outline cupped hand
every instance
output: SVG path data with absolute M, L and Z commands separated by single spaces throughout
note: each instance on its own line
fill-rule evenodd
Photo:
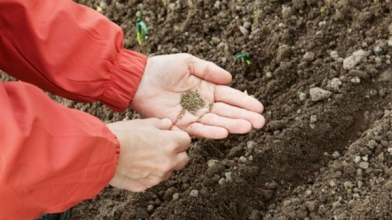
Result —
M 120 144 L 120 150 L 119 161 L 117 165 L 115 175 L 109 183 L 111 185 L 117 188 L 124 189 L 134 192 L 140 192 L 152 187 L 169 178 L 174 170 L 178 170 L 184 167 L 188 161 L 188 157 L 186 151 L 191 141 L 189 135 L 185 132 L 175 127 L 169 119 L 162 119 L 153 118 L 149 119 L 115 122 L 107 125 L 117 138 Z
M 228 86 L 232 79 L 230 73 L 210 62 L 200 59 L 188 54 L 175 54 L 171 55 L 155 56 L 148 59 L 144 74 L 130 107 L 139 113 L 143 117 L 169 118 L 178 127 L 193 136 L 206 138 L 217 139 L 225 138 L 230 133 L 234 133 L 241 134 L 249 132 L 252 128 L 260 128 L 264 126 L 265 122 L 264 118 L 261 114 L 263 110 L 263 105 L 256 99 L 242 92 Z M 181 99 L 181 95 L 189 91 L 197 91 L 205 103 L 205 105 L 193 114 L 188 111 L 184 111 L 180 103 Z

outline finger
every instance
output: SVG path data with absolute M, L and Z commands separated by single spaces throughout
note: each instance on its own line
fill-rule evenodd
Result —
M 211 62 L 206 61 L 193 56 L 191 56 L 188 63 L 189 66 L 192 74 L 204 80 L 217 84 L 221 84 L 225 85 L 230 83 L 232 79 L 232 77 L 230 73 L 222 68 Z
M 163 182 L 170 178 L 172 174 L 172 172 L 169 172 L 162 177 L 162 182 Z
M 208 125 L 212 126 L 223 127 L 230 133 L 241 134 L 247 133 L 252 129 L 252 125 L 249 121 L 241 119 L 234 119 L 230 118 L 222 117 L 218 115 L 210 113 L 209 113 L 205 115 L 198 121 L 204 125 Z
M 140 119 L 146 123 L 148 123 L 153 126 L 157 127 L 159 129 L 163 130 L 167 130 L 171 129 L 172 125 L 172 121 L 171 120 L 166 118 L 162 119 L 154 118 L 151 118 L 147 119 Z
M 184 129 L 189 133 L 189 135 L 202 138 L 215 139 L 223 139 L 227 137 L 229 133 L 226 129 L 222 127 L 218 127 L 214 126 L 204 125 L 200 123 L 192 123 L 191 125 Z
M 256 99 L 240 91 L 235 89 L 228 86 L 222 86 L 220 85 L 216 87 L 215 96 L 215 101 L 217 102 L 221 102 L 251 111 L 257 112 L 258 113 L 262 113 L 264 108 L 262 104 Z
M 262 128 L 265 124 L 265 119 L 261 114 L 243 109 L 230 105 L 223 103 L 217 102 L 219 103 L 214 103 L 211 112 L 224 117 L 235 119 L 243 119 L 248 121 L 252 124 L 253 128 L 258 128 L 256 129 Z
M 174 151 L 176 153 L 185 151 L 188 149 L 191 142 L 191 139 L 188 133 L 177 128 L 178 127 L 173 126 L 172 130 L 168 131 L 171 136 L 171 138 L 169 139 L 173 140 L 176 144 Z
M 185 167 L 186 163 L 187 164 L 189 160 L 187 153 L 184 151 L 185 152 L 178 153 L 177 156 L 177 164 L 174 168 L 174 170 L 179 170 Z

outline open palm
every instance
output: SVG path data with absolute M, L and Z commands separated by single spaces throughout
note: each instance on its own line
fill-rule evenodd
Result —
M 261 128 L 264 124 L 264 119 L 262 115 L 263 107 L 259 101 L 252 97 L 228 86 L 232 79 L 230 73 L 210 62 L 205 61 L 188 54 L 177 54 L 173 55 L 156 56 L 148 59 L 144 74 L 131 104 L 131 108 L 140 113 L 142 117 L 146 117 L 168 118 L 172 120 L 174 125 L 187 132 L 192 136 L 216 139 L 225 138 L 230 133 L 247 133 L 253 128 Z M 184 112 L 183 108 L 180 103 L 181 99 L 181 95 L 189 91 L 197 91 L 205 103 L 205 106 L 199 109 L 196 113 Z

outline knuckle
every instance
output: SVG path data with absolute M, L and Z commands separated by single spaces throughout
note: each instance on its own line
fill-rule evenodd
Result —
M 166 173 L 172 171 L 174 166 L 172 161 L 171 160 L 167 160 L 161 164 L 160 168 L 163 173 Z

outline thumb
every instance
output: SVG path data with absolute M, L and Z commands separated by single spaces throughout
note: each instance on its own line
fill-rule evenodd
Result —
M 167 118 L 162 118 L 164 119 L 156 119 L 158 120 L 154 121 L 154 125 L 158 128 L 162 130 L 170 130 L 172 126 L 173 125 L 171 120 Z

